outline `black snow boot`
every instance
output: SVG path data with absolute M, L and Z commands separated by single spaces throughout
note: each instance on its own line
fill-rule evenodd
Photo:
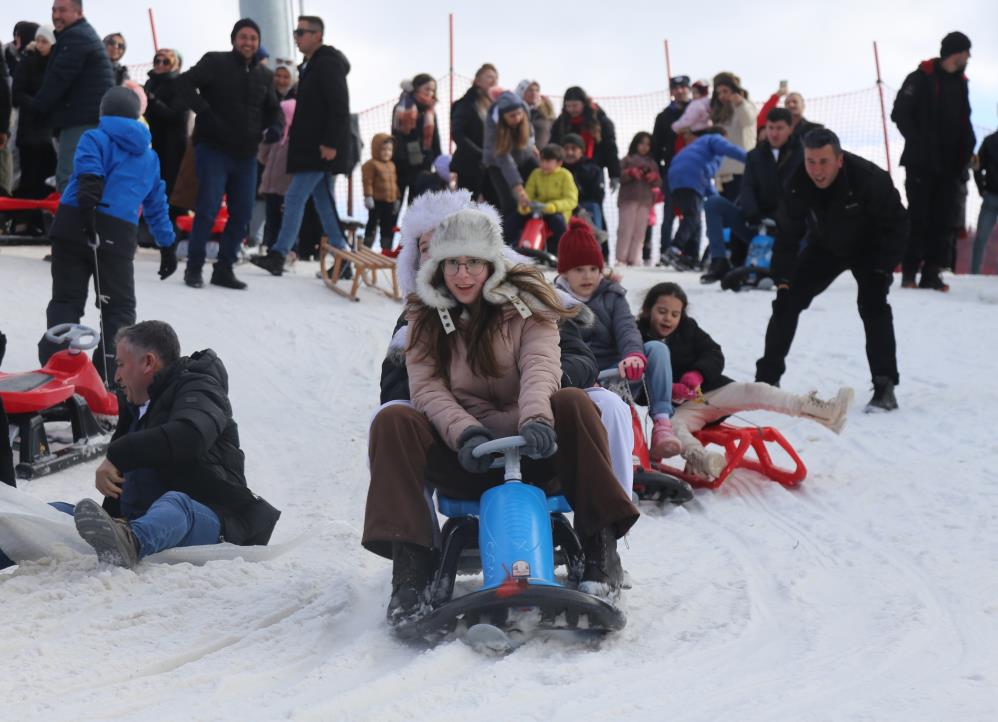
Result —
M 873 378 L 874 392 L 872 397 L 866 408 L 866 412 L 881 411 L 890 411 L 898 409 L 898 404 L 894 393 L 895 385 L 893 381 L 888 377 L 884 376 L 877 376 Z
M 247 284 L 237 279 L 234 274 L 232 267 L 221 263 L 217 262 L 214 264 L 210 284 L 237 290 L 241 290 L 246 288 Z
M 618 595 L 624 579 L 624 574 L 620 558 L 617 552 L 616 534 L 613 528 L 608 527 L 583 541 L 583 553 L 585 560 L 584 572 L 578 590 L 606 599 L 613 599 Z
M 941 275 L 941 269 L 934 266 L 924 266 L 920 278 L 917 288 L 924 289 L 934 290 L 947 293 L 950 289 L 949 285 L 944 282 Z
M 711 284 L 722 280 L 732 269 L 730 261 L 725 257 L 719 258 L 711 258 L 709 270 L 700 277 L 701 284 Z
M 203 282 L 202 273 L 200 269 L 195 270 L 190 268 L 186 268 L 184 276 L 184 281 L 187 286 L 199 289 L 203 287 Z
M 250 258 L 250 262 L 254 265 L 267 271 L 274 276 L 282 276 L 285 263 L 285 258 L 281 253 L 271 250 L 265 255 L 257 255 Z
M 432 550 L 415 544 L 399 542 L 392 542 L 393 566 L 392 593 L 386 615 L 388 623 L 393 626 L 417 617 L 427 604 L 428 588 L 433 572 L 432 562 L 433 558 Z
M 138 543 L 127 521 L 113 518 L 99 505 L 91 499 L 83 499 L 75 506 L 74 517 L 75 525 L 81 537 L 94 548 L 100 561 L 106 563 L 130 569 L 138 564 Z

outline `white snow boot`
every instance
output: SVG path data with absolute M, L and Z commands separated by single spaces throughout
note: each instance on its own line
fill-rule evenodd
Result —
M 799 416 L 813 420 L 828 428 L 837 434 L 841 433 L 847 418 L 848 411 L 854 397 L 854 390 L 849 387 L 842 387 L 832 400 L 823 400 L 818 397 L 816 390 L 805 396 L 801 397 Z
M 687 460 L 686 472 L 710 479 L 714 479 L 720 476 L 727 464 L 727 460 L 724 454 L 708 451 L 702 447 L 696 447 L 683 451 L 683 457 Z

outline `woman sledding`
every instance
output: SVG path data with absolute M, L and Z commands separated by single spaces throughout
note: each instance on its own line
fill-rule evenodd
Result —
M 617 594 L 623 575 L 615 543 L 637 520 L 639 513 L 615 479 L 598 410 L 581 389 L 561 388 L 558 318 L 570 314 L 538 271 L 526 265 L 514 265 L 503 257 L 502 231 L 487 213 L 465 209 L 446 218 L 436 229 L 406 314 L 411 327 L 406 355 L 412 407 L 401 405 L 383 408 L 372 423 L 369 450 L 372 468 L 362 544 L 372 552 L 393 559 L 392 593 L 387 619 L 393 626 L 420 614 L 426 608 L 426 589 L 435 568 L 432 512 L 424 498 L 426 483 L 448 496 L 473 499 L 502 482 L 502 472 L 488 471 L 489 459 L 475 459 L 471 451 L 483 441 L 519 433 L 528 440 L 527 453 L 540 458 L 524 461 L 524 479 L 550 492 L 560 488 L 574 509 L 574 525 L 583 543 L 586 563 L 580 589 L 607 597 Z

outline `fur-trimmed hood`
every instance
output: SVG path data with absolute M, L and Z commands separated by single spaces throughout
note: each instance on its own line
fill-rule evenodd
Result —
M 415 199 L 404 215 L 401 226 L 400 242 L 402 249 L 397 260 L 397 273 L 401 290 L 404 298 L 416 292 L 416 277 L 419 266 L 419 237 L 428 231 L 433 230 L 447 217 L 461 210 L 475 208 L 491 216 L 496 224 L 500 225 L 498 212 L 489 204 L 473 202 L 470 190 L 451 190 L 423 194 Z

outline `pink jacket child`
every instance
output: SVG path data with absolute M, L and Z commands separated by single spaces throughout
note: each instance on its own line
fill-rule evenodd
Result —
M 282 138 L 277 142 L 270 144 L 260 144 L 257 159 L 264 167 L 261 178 L 259 193 L 264 194 L 273 194 L 283 197 L 287 192 L 292 176 L 286 172 L 288 149 L 288 135 L 295 111 L 297 100 L 291 99 L 282 101 L 280 105 L 284 115 L 284 130 Z
M 671 126 L 673 132 L 680 133 L 686 130 L 693 132 L 705 130 L 710 127 L 710 102 L 709 83 L 705 80 L 698 80 L 692 87 L 692 91 L 695 97 L 687 106 L 682 115 Z

